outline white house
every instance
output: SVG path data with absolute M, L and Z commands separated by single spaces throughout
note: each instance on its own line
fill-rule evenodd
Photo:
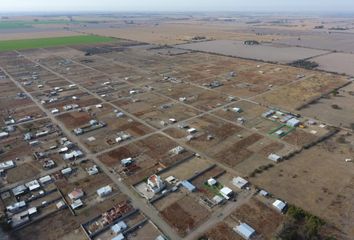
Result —
M 226 187 L 222 187 L 224 188 L 220 189 L 219 193 L 226 199 L 228 200 L 232 197 L 234 193 L 233 192 L 230 188 Z
M 272 205 L 273 205 L 273 206 L 277 211 L 282 213 L 285 209 L 287 205 L 286 203 L 278 199 L 275 201 L 274 201 Z
M 99 197 L 103 197 L 107 196 L 112 193 L 112 187 L 108 185 L 106 186 L 105 186 L 101 188 L 100 188 L 96 191 Z
M 153 175 L 149 177 L 147 181 L 148 187 L 152 192 L 157 193 L 163 190 L 165 186 L 164 182 L 163 181 L 160 177 L 156 175 Z
M 249 182 L 247 180 L 243 178 L 238 176 L 239 177 L 233 178 L 232 182 L 233 184 L 234 185 L 240 189 L 241 189 L 245 188 L 248 184 Z

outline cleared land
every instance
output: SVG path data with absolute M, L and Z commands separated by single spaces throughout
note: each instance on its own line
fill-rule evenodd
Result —
M 340 89 L 337 94 L 331 94 L 326 97 L 320 99 L 314 103 L 301 110 L 301 112 L 305 115 L 324 120 L 334 125 L 339 126 L 343 126 L 348 128 L 352 128 L 352 124 L 354 123 L 353 115 L 354 105 L 353 107 L 354 97 L 354 83 Z
M 311 61 L 314 61 L 319 64 L 318 70 L 319 69 L 327 71 L 340 73 L 349 75 L 354 76 L 353 61 L 354 63 L 354 54 L 340 53 L 330 53 L 332 54 L 325 55 L 311 59 Z
M 71 45 L 82 44 L 90 44 L 106 42 L 112 42 L 113 40 L 112 38 L 104 37 L 89 35 L 83 36 L 73 36 L 65 37 L 49 38 L 29 39 L 15 40 L 11 40 L 0 41 L 0 51 L 6 51 L 26 49 L 37 48 L 41 48 L 59 46 Z
M 242 41 L 220 40 L 210 41 L 195 43 L 178 45 L 179 48 L 220 54 L 250 59 L 260 60 L 273 62 L 288 63 L 292 62 L 296 60 L 303 59 L 319 55 L 326 53 L 326 51 L 303 48 L 295 47 L 276 46 L 270 45 L 255 45 L 251 46 L 245 45 Z

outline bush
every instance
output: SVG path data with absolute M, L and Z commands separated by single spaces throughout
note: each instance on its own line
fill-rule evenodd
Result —
M 316 62 L 304 60 L 298 60 L 296 61 L 295 61 L 289 64 L 290 66 L 303 68 L 308 69 L 310 70 L 315 68 L 319 66 Z
M 334 104 L 330 106 L 333 107 L 331 108 L 338 110 L 340 110 L 342 108 L 340 107 L 336 104 Z

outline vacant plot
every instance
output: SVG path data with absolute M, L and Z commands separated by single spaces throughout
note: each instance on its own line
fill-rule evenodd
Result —
M 250 46 L 246 45 L 241 41 L 221 40 L 212 41 L 202 42 L 187 44 L 178 45 L 178 48 L 200 51 L 207 52 L 216 53 L 224 55 L 259 60 L 274 62 L 287 63 L 292 62 L 296 60 L 303 59 L 319 55 L 326 53 L 326 51 L 295 47 L 289 47 L 269 45 L 256 45 Z
M 0 41 L 0 51 L 6 51 L 26 49 L 37 48 L 41 48 L 59 46 L 71 45 L 82 44 L 91 44 L 95 43 L 110 42 L 114 40 L 111 38 L 96 36 L 84 35 L 86 36 L 72 36 L 66 37 L 48 38 L 30 39 L 14 40 L 10 40 Z
M 202 239 L 215 240 L 242 240 L 243 238 L 236 233 L 233 229 L 224 222 L 221 222 L 212 228 L 207 232 L 204 234 Z
M 256 102 L 261 102 L 268 105 L 271 105 L 293 110 L 302 107 L 312 101 L 330 92 L 348 82 L 348 78 L 341 76 L 332 74 L 316 73 L 308 76 L 304 79 L 300 81 L 278 88 L 273 91 L 270 91 L 260 96 L 256 97 Z
M 354 227 L 353 214 L 345 213 L 344 208 L 349 204 L 353 204 L 353 200 L 351 190 L 353 187 L 352 164 L 344 161 L 348 157 L 353 156 L 353 151 L 349 143 L 352 139 L 352 137 L 339 136 L 334 138 L 303 152 L 302 154 L 296 156 L 290 160 L 276 165 L 276 167 L 269 169 L 256 177 L 252 178 L 252 182 L 265 189 L 275 195 L 312 213 L 324 219 L 330 223 L 332 223 L 340 229 L 345 230 L 348 235 L 352 235 Z M 338 142 L 343 142 L 343 138 L 346 143 L 338 144 Z M 341 224 L 345 222 L 345 225 Z
M 182 236 L 186 236 L 189 232 L 199 225 L 205 220 L 206 220 L 210 213 L 206 208 L 201 205 L 192 198 L 188 196 L 187 196 L 172 204 L 161 212 L 162 217 L 176 230 L 176 232 Z
M 265 239 L 271 239 L 283 220 L 283 216 L 274 210 L 270 208 L 263 203 L 255 199 L 251 199 L 250 201 L 243 205 L 231 214 L 226 220 L 231 225 L 235 225 L 231 223 L 236 223 L 239 221 L 247 223 L 255 229 L 257 233 L 257 236 L 261 236 Z

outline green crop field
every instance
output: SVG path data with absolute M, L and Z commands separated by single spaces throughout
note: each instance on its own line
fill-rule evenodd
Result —
M 25 22 L 19 21 L 1 21 L 0 24 L 0 29 L 11 29 L 24 28 L 28 28 L 32 27 L 31 25 Z
M 92 35 L 83 35 L 81 36 L 72 36 L 64 37 L 48 38 L 30 39 L 12 40 L 8 40 L 0 41 L 0 51 L 6 51 L 26 49 L 37 48 L 42 48 L 60 46 L 72 45 L 85 44 L 91 44 L 96 43 L 111 42 L 115 40 L 113 38 L 96 36 Z
M 23 21 L 0 21 L 0 29 L 7 29 L 26 28 L 30 28 L 34 26 L 35 25 L 56 24 L 78 24 L 83 23 L 85 22 L 76 21 L 62 20 L 58 19 L 60 20 L 43 20 Z

